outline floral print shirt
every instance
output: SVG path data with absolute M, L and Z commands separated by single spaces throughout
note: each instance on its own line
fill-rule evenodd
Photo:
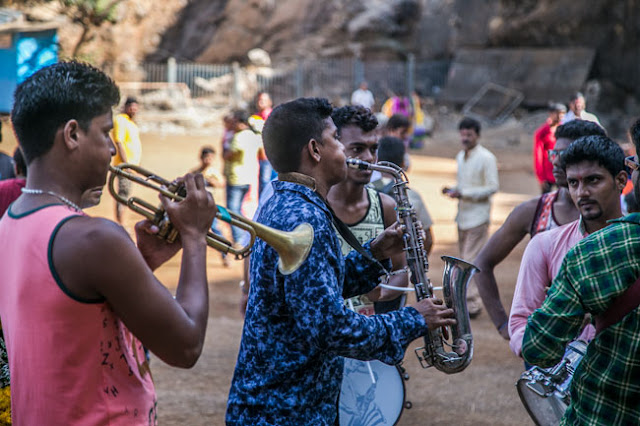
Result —
M 368 292 L 378 284 L 379 268 L 370 264 L 354 250 L 345 258 L 341 253 L 339 240 L 332 225 L 331 215 L 322 198 L 310 188 L 296 183 L 277 181 L 273 183 L 275 194 L 265 204 L 258 217 L 259 222 L 274 228 L 289 231 L 302 223 L 309 223 L 314 228 L 314 241 L 308 257 L 299 269 L 289 275 L 284 275 L 277 270 L 278 256 L 276 251 L 261 240 L 255 243 L 250 265 L 251 287 L 240 349 L 229 396 L 226 417 L 226 425 L 333 425 L 337 415 L 337 401 L 343 373 L 343 357 L 365 360 L 377 359 L 388 364 L 400 362 L 409 343 L 428 332 L 425 321 L 414 308 L 406 307 L 390 313 L 367 317 L 348 310 L 344 305 L 344 298 Z M 364 249 L 371 251 L 368 242 Z

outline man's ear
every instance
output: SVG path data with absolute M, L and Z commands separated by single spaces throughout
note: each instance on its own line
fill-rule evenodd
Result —
M 320 161 L 322 156 L 320 150 L 320 144 L 314 139 L 310 139 L 307 145 L 307 150 L 309 154 L 310 158 L 311 158 L 317 163 L 321 162 Z
M 619 192 L 622 192 L 626 185 L 627 184 L 628 176 L 627 172 L 624 170 L 618 173 L 615 178 L 616 186 Z
M 75 150 L 79 145 L 79 133 L 81 130 L 80 126 L 77 120 L 71 119 L 65 123 L 62 129 L 62 133 L 65 144 L 69 150 Z

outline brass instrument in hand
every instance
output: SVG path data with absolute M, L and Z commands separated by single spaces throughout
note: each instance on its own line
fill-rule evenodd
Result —
M 468 366 L 473 356 L 473 341 L 466 301 L 467 286 L 474 273 L 478 270 L 475 266 L 465 261 L 448 256 L 441 256 L 446 265 L 443 274 L 443 298 L 446 305 L 454 310 L 457 324 L 451 327 L 451 341 L 447 339 L 440 328 L 429 332 L 424 336 L 425 346 L 414 350 L 423 368 L 433 367 L 448 374 L 458 373 Z M 403 226 L 406 259 L 410 274 L 410 279 L 414 286 L 417 300 L 434 297 L 432 284 L 427 276 L 429 265 L 422 235 L 422 229 L 408 195 L 408 180 L 402 168 L 393 163 L 385 161 L 373 164 L 353 158 L 347 158 L 348 167 L 364 170 L 374 170 L 394 176 L 394 195 L 398 221 Z
M 254 222 L 228 210 L 221 206 L 217 206 L 218 210 L 216 217 L 223 221 L 240 228 L 249 233 L 250 237 L 249 243 L 240 248 L 234 248 L 231 242 L 222 237 L 215 234 L 210 230 L 207 235 L 207 245 L 221 252 L 234 255 L 237 259 L 241 259 L 249 255 L 257 236 L 276 250 L 279 255 L 279 271 L 286 275 L 296 271 L 307 257 L 311 248 L 314 236 L 313 227 L 307 223 L 300 224 L 293 231 L 282 231 Z M 118 194 L 115 184 L 115 176 L 120 177 L 154 190 L 175 201 L 180 201 L 187 195 L 183 185 L 169 181 L 141 167 L 132 164 L 124 163 L 117 166 L 109 166 L 110 174 L 108 182 L 108 188 L 110 193 L 118 203 L 128 206 L 132 210 L 143 216 L 155 224 L 159 229 L 158 236 L 172 243 L 177 238 L 178 232 L 171 223 L 166 212 L 161 205 L 156 207 L 145 201 L 136 197 L 125 198 Z

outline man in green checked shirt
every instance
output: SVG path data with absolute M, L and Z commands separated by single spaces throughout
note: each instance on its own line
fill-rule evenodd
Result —
M 610 225 L 579 242 L 565 257 L 561 268 L 551 287 L 542 307 L 534 312 L 529 319 L 524 337 L 522 353 L 527 362 L 544 367 L 551 367 L 561 360 L 567 344 L 581 327 L 584 314 L 589 313 L 595 317 L 605 312 L 612 301 L 633 284 L 640 275 L 640 213 L 633 213 L 623 218 L 612 220 Z M 561 425 L 630 425 L 640 423 L 640 308 L 636 307 L 620 321 L 601 331 L 591 342 L 584 357 L 575 372 L 571 386 L 571 403 L 562 420 Z M 633 171 L 634 189 L 636 196 L 640 195 L 638 156 L 627 159 L 626 163 Z M 629 129 L 637 151 L 640 152 L 640 119 Z

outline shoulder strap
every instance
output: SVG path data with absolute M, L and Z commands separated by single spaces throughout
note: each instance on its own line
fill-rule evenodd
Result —
M 381 263 L 370 255 L 359 242 L 346 224 L 339 219 L 329 204 L 323 199 L 322 199 L 330 214 L 333 223 L 336 229 L 346 242 L 369 262 L 376 265 L 386 274 L 388 274 L 388 272 Z
M 379 267 L 385 274 L 389 275 L 389 273 L 380 262 L 372 257 L 362 246 L 346 224 L 339 219 L 327 201 L 323 197 L 318 195 L 320 199 L 327 209 L 335 228 L 347 243 L 350 246 L 360 254 L 369 262 Z M 295 172 L 290 173 L 280 173 L 277 180 L 286 181 L 299 184 L 305 186 L 315 192 L 315 180 L 309 176 Z
M 556 198 L 554 195 L 558 192 L 551 192 L 549 193 L 542 194 L 537 204 L 536 209 L 530 231 L 530 236 L 532 237 L 539 232 L 546 230 L 551 219 L 553 204 Z
M 596 335 L 608 327 L 620 321 L 625 316 L 640 304 L 640 276 L 632 285 L 614 300 L 604 313 L 595 318 L 596 328 Z

